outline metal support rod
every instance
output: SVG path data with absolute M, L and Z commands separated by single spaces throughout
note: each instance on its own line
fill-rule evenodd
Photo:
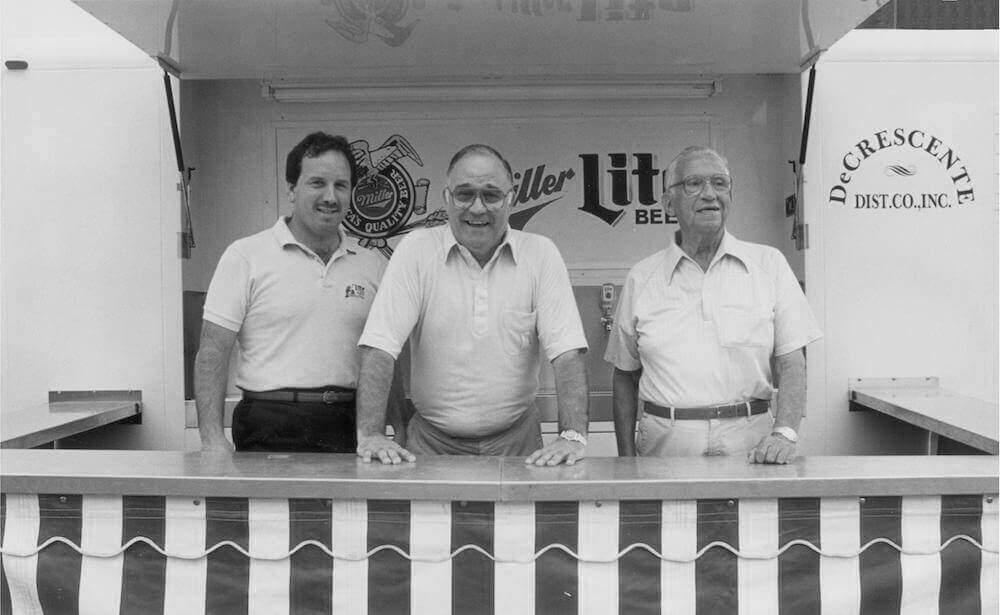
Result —
M 815 85 L 816 67 L 814 63 L 810 68 L 807 90 L 806 103 L 804 114 L 802 134 L 800 145 L 799 165 L 800 167 L 805 164 L 811 118 L 812 106 Z
M 191 258 L 191 250 L 195 245 L 190 209 L 189 192 L 189 185 L 193 168 L 185 167 L 177 117 L 169 74 L 164 70 L 163 76 L 176 159 L 177 167 L 180 177 L 180 190 L 182 194 L 183 210 L 183 217 L 181 237 L 181 257 L 186 258 Z
M 182 148 L 180 140 L 179 129 L 170 79 L 169 74 L 164 70 L 163 78 L 166 95 L 172 133 L 178 172 L 184 175 L 185 171 Z

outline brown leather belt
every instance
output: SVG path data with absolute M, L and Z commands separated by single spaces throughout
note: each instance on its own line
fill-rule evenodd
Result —
M 243 391 L 243 398 L 250 400 L 285 401 L 285 402 L 322 403 L 330 404 L 355 401 L 355 390 L 338 387 L 325 390 L 303 390 L 287 389 L 257 392 L 253 391 Z
M 770 404 L 769 400 L 754 399 L 747 402 L 727 405 L 691 408 L 674 408 L 671 415 L 671 408 L 657 405 L 648 402 L 644 402 L 644 412 L 663 418 L 677 420 L 702 420 L 743 417 L 761 414 L 768 411 Z

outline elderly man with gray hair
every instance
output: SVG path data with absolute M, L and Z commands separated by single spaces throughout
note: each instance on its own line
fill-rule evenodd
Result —
M 821 337 L 816 320 L 785 257 L 775 248 L 739 240 L 725 229 L 733 204 L 733 183 L 727 161 L 711 148 L 696 146 L 682 150 L 663 174 L 663 207 L 678 220 L 679 230 L 666 248 L 637 263 L 630 271 L 621 294 L 604 360 L 614 364 L 613 391 L 614 418 L 619 455 L 633 456 L 747 455 L 752 463 L 786 463 L 794 457 L 799 425 L 805 408 L 805 346 Z M 775 384 L 779 387 L 774 405 L 772 399 Z

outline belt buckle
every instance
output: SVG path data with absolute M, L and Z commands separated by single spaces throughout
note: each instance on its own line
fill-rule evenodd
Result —
M 331 404 L 335 403 L 337 393 L 331 390 L 327 390 L 322 393 L 322 399 L 323 403 L 327 404 Z

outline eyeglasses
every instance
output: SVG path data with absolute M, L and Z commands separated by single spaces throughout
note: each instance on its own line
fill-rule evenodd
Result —
M 669 189 L 678 186 L 683 186 L 684 193 L 688 196 L 695 196 L 701 194 L 706 185 L 710 184 L 714 191 L 720 193 L 730 193 L 732 185 L 731 177 L 727 175 L 713 175 L 709 176 L 695 175 L 685 176 L 680 182 L 672 184 L 666 188 Z
M 512 191 L 505 191 L 495 188 L 484 188 L 480 189 L 464 187 L 460 187 L 453 190 L 446 189 L 451 198 L 460 208 L 465 209 L 470 208 L 478 197 L 483 206 L 489 210 L 496 210 L 502 207 L 506 202 Z

